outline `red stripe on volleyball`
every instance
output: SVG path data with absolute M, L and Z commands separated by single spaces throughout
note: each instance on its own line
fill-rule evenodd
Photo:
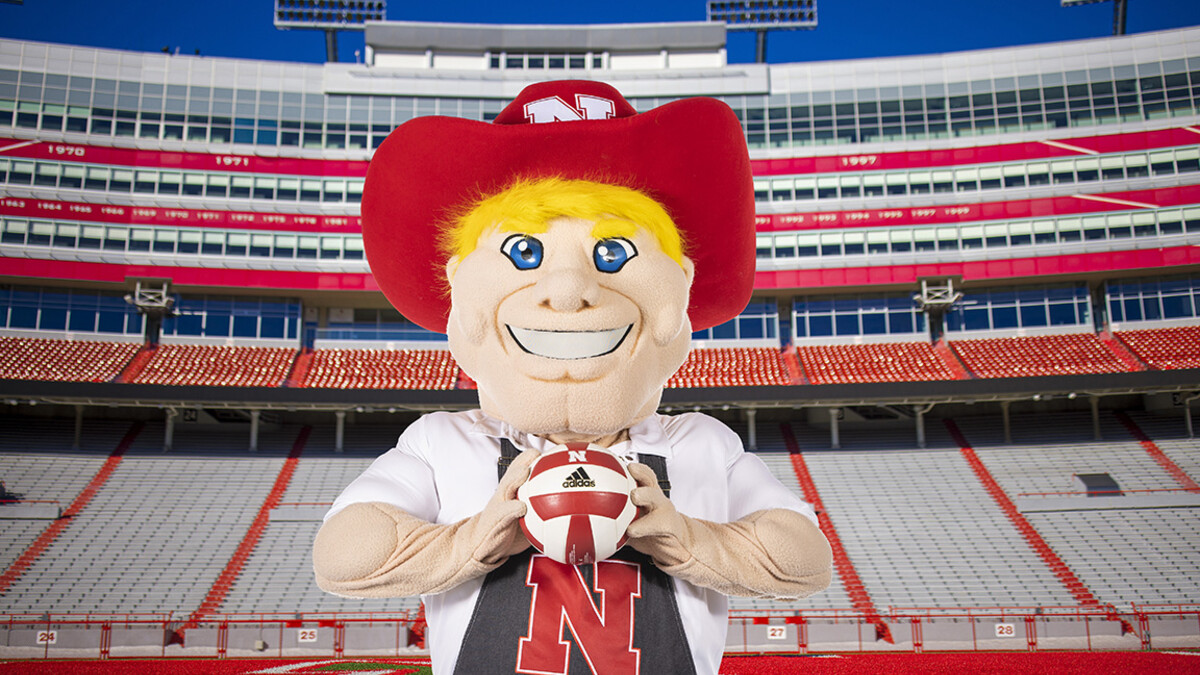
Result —
M 570 464 L 592 465 L 606 468 L 623 475 L 625 474 L 625 470 L 618 459 L 613 455 L 607 452 L 590 450 L 570 450 L 554 452 L 544 455 L 538 459 L 530 475 L 531 479 L 550 469 Z M 578 459 L 579 453 L 583 453 L 583 462 Z
M 593 515 L 611 519 L 619 517 L 626 505 L 629 498 L 626 494 L 602 491 L 575 491 L 530 496 L 529 504 L 539 518 L 545 521 L 564 516 Z
M 566 541 L 566 558 L 568 563 L 576 565 L 593 563 L 596 559 L 595 552 L 595 546 L 590 519 L 588 515 L 572 515 L 570 521 Z
M 527 526 L 524 518 L 519 519 L 519 525 L 526 537 L 537 550 L 544 552 L 544 547 L 538 539 L 534 537 Z

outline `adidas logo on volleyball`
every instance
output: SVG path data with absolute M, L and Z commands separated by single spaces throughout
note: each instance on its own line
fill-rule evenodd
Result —
M 596 486 L 595 481 L 591 479 L 581 466 L 567 478 L 562 484 L 563 488 L 581 488 L 586 487 L 590 488 Z

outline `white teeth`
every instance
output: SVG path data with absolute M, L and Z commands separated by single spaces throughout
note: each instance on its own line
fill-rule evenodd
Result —
M 524 351 L 541 357 L 563 360 L 573 360 L 589 358 L 605 355 L 615 350 L 632 328 L 632 324 L 625 327 L 615 329 L 598 331 L 549 331 L 528 329 L 505 325 L 511 336 Z

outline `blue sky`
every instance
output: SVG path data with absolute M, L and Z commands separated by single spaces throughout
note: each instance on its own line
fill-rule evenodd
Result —
M 768 57 L 773 63 L 931 53 L 1106 36 L 1111 33 L 1113 6 L 1111 2 L 1063 9 L 1059 0 L 915 0 L 906 4 L 895 0 L 818 0 L 820 26 L 814 31 L 780 32 L 769 35 Z M 166 45 L 192 55 L 197 48 L 202 55 L 293 61 L 324 61 L 324 37 L 317 31 L 279 31 L 272 26 L 273 0 L 90 0 L 24 0 L 24 5 L 0 4 L 0 37 L 156 52 Z M 604 0 L 600 2 L 549 0 L 498 2 L 494 0 L 461 0 L 443 3 L 420 3 L 389 0 L 388 19 L 397 20 L 494 23 L 615 23 L 704 20 L 705 0 Z M 1128 33 L 1200 25 L 1200 3 L 1196 0 L 1129 0 Z M 753 61 L 754 41 L 751 34 L 730 34 L 730 61 Z M 351 61 L 363 42 L 360 33 L 344 32 L 339 35 L 340 60 Z

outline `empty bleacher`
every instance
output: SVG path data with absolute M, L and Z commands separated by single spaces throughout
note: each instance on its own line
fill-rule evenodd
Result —
M 259 453 L 253 457 L 242 451 L 230 456 L 227 447 L 244 447 L 244 432 L 194 432 L 177 435 L 174 451 L 162 453 L 162 426 L 148 425 L 112 475 L 83 512 L 75 517 L 54 543 L 12 584 L 4 599 L 9 612 L 141 612 L 172 611 L 178 615 L 197 608 L 236 549 L 275 480 L 296 430 L 262 432 Z
M 297 351 L 289 348 L 209 345 L 161 344 L 142 370 L 130 379 L 132 383 L 146 384 L 257 387 L 278 387 L 286 378 Z
M 1047 493 L 1076 492 L 1084 489 L 1074 478 L 1075 474 L 1109 473 L 1123 490 L 1158 490 L 1179 488 L 1178 484 L 1145 451 L 1110 413 L 1101 414 L 1103 441 L 1094 440 L 1090 413 L 1014 416 L 1012 420 L 1012 444 L 1004 444 L 1002 428 L 997 418 L 957 419 L 958 425 L 998 483 L 1014 498 L 1023 493 Z
M 1072 596 L 1034 552 L 988 494 L 957 449 L 939 448 L 923 450 L 805 452 L 805 459 L 831 518 L 859 575 L 877 607 L 883 612 L 889 607 L 959 607 L 1057 605 L 1074 605 Z M 932 445 L 952 446 L 940 426 L 930 425 Z
M 403 430 L 402 426 L 354 426 L 347 428 L 343 454 L 334 454 L 333 428 L 315 426 L 278 509 L 272 513 L 270 522 L 219 610 L 223 613 L 274 612 L 371 612 L 416 610 L 419 602 L 416 598 L 379 599 L 344 598 L 325 593 L 316 586 L 312 566 L 311 550 L 323 513 L 342 490 L 369 466 L 376 457 L 391 448 Z
M 1133 420 L 1149 438 L 1153 440 L 1162 452 L 1194 480 L 1200 482 L 1200 438 L 1195 437 L 1189 438 L 1186 433 L 1186 428 L 1181 411 L 1171 415 L 1160 415 L 1138 412 L 1133 412 L 1129 414 Z M 1200 421 L 1193 428 L 1200 427 Z
M 1195 508 L 1156 508 L 1068 511 L 1026 514 L 1029 520 L 1082 581 L 1102 603 L 1110 603 L 1127 611 L 1132 603 L 1143 604 L 1195 603 L 1200 592 L 1200 546 L 1197 541 L 1197 516 Z
M 1200 368 L 1200 326 L 1181 326 L 1168 328 L 1121 331 L 1116 334 L 1142 361 L 1153 368 L 1164 370 L 1173 369 Z
M 971 373 L 978 378 L 1027 377 L 1126 372 L 1130 368 L 1114 355 L 1098 336 L 1088 333 L 983 339 L 952 340 L 949 344 Z
M 301 387 L 350 389 L 354 388 L 442 390 L 454 389 L 458 370 L 448 350 L 325 349 L 319 349 L 314 352 Z
M 59 339 L 0 337 L 0 379 L 58 381 L 105 382 L 115 378 L 138 350 L 140 344 L 130 342 L 82 341 Z
M 792 382 L 779 350 L 771 348 L 743 348 L 708 348 L 691 350 L 684 364 L 668 381 L 667 387 L 678 388 L 742 386 L 765 385 L 786 385 Z
M 894 343 L 799 346 L 797 350 L 800 363 L 806 377 L 814 384 L 951 380 L 957 377 L 936 352 L 933 346 L 926 342 L 900 342 Z
M 87 421 L 80 449 L 73 449 L 73 429 L 55 420 L 22 419 L 18 422 L 12 418 L 0 421 L 5 430 L 0 436 L 0 479 L 8 492 L 19 497 L 20 502 L 56 502 L 59 509 L 66 509 L 102 466 L 129 426 L 127 422 Z M 0 537 L 0 572 L 9 567 L 52 521 L 42 519 L 30 520 L 4 518 L 0 523 L 3 533 Z

